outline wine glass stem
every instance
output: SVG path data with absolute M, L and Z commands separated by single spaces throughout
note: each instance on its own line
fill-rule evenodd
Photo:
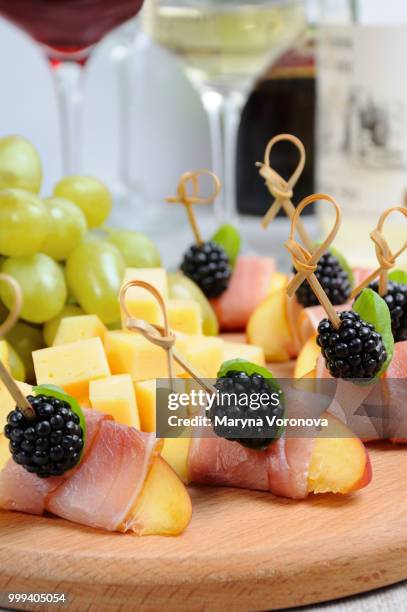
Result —
M 63 173 L 67 175 L 74 174 L 82 170 L 81 150 L 82 150 L 81 136 L 82 102 L 82 89 L 83 67 L 78 63 L 74 61 L 63 61 L 52 64 L 52 69 L 57 96 L 60 129 L 62 164 Z
M 223 185 L 222 194 L 215 206 L 215 213 L 218 220 L 222 222 L 235 220 L 237 214 L 236 181 L 236 157 L 237 139 L 241 113 L 245 98 L 243 94 L 236 92 L 222 93 L 212 90 L 206 90 L 201 95 L 203 105 L 207 113 L 210 132 L 212 167 L 213 171 L 217 174 Z

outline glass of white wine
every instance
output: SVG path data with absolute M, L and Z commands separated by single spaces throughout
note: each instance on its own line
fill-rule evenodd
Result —
M 147 0 L 144 13 L 144 30 L 159 44 L 171 51 L 182 59 L 187 75 L 200 94 L 203 105 L 208 114 L 212 147 L 212 168 L 222 180 L 224 190 L 215 210 L 220 220 L 233 220 L 236 214 L 236 143 L 241 111 L 255 78 L 275 61 L 285 50 L 291 46 L 306 27 L 306 13 L 304 0 Z

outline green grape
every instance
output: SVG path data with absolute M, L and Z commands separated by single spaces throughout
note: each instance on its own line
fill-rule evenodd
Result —
M 169 298 L 174 299 L 190 299 L 199 303 L 202 311 L 203 327 L 203 334 L 209 336 L 216 336 L 219 332 L 219 327 L 216 315 L 211 305 L 201 290 L 192 280 L 180 273 L 169 273 L 168 275 Z
M 20 317 L 31 323 L 44 323 L 56 316 L 62 309 L 66 301 L 67 291 L 63 272 L 61 268 L 53 259 L 42 253 L 38 253 L 29 257 L 9 258 L 2 264 L 2 272 L 10 275 L 19 283 L 23 294 L 23 305 Z M 13 306 L 14 298 L 12 290 L 3 282 L 0 286 L 0 296 L 4 303 L 9 309 Z
M 55 337 L 60 323 L 61 319 L 65 317 L 69 317 L 83 315 L 84 311 L 78 306 L 73 304 L 66 304 L 58 315 L 44 324 L 43 329 L 43 334 L 45 342 L 47 346 L 52 346 Z
M 104 184 L 95 178 L 87 176 L 66 176 L 59 181 L 54 189 L 54 195 L 70 200 L 75 204 L 81 208 L 86 218 L 87 222 L 89 228 L 97 227 L 103 224 L 109 216 L 112 208 L 112 200 L 110 192 Z
M 0 301 L 0 325 L 5 321 L 9 313 L 9 311 L 3 303 L 4 302 Z
M 107 327 L 110 331 L 112 331 L 122 330 L 122 322 L 120 321 L 115 321 L 117 322 L 107 324 L 106 328 Z
M 25 139 L 18 136 L 8 136 L 0 139 L 0 190 L 7 188 L 20 188 L 36 194 L 40 191 L 42 179 L 42 171 L 40 158 L 36 150 L 30 142 Z
M 26 378 L 26 373 L 24 364 L 18 353 L 16 351 L 11 344 L 8 345 L 9 359 L 9 364 L 10 372 L 13 378 L 18 381 L 25 382 Z
M 128 267 L 143 268 L 152 268 L 161 266 L 161 260 L 160 255 L 155 245 L 149 237 L 140 232 L 128 230 L 121 230 L 111 229 L 109 233 L 108 239 L 111 243 L 115 244 L 122 254 Z
M 45 347 L 42 331 L 40 328 L 26 323 L 22 321 L 18 321 L 17 323 L 6 336 L 6 338 L 9 343 L 14 349 L 22 360 L 26 374 L 26 381 L 31 384 L 35 383 L 35 376 L 32 357 L 32 352 Z
M 125 261 L 119 250 L 112 244 L 107 241 L 95 238 L 84 242 L 74 249 L 66 262 L 66 277 L 70 291 L 84 311 L 89 314 L 96 314 L 105 324 L 114 323 L 120 319 L 120 313 L 118 296 L 125 272 Z
M 51 197 L 43 201 L 47 207 L 50 219 L 48 232 L 43 243 L 41 251 L 58 261 L 64 261 L 68 257 L 70 253 L 81 241 L 85 234 L 87 229 L 87 225 L 85 216 L 80 208 L 70 201 L 63 198 L 55 197 Z
M 49 218 L 46 206 L 39 197 L 27 191 L 19 189 L 6 189 L 0 192 L 0 254 L 15 257 L 31 255 L 40 251 L 49 227 Z
M 237 258 L 240 251 L 241 245 L 241 237 L 239 232 L 233 225 L 229 224 L 225 224 L 220 226 L 216 233 L 212 236 L 211 240 L 223 248 L 228 256 L 230 263 L 232 267 L 234 266 Z

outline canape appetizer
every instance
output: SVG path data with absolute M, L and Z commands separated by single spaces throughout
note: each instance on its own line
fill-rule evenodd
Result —
M 251 438 L 235 437 L 227 429 L 214 427 L 215 436 L 166 439 L 162 454 L 185 482 L 200 483 L 219 486 L 229 486 L 268 491 L 276 495 L 296 499 L 303 499 L 311 493 L 330 493 L 347 494 L 367 486 L 370 482 L 372 473 L 369 457 L 363 444 L 346 426 L 333 416 L 323 412 L 322 416 L 326 421 L 325 427 L 306 437 L 300 437 L 287 427 L 276 426 L 263 428 L 254 425 Z M 282 394 L 279 384 L 268 370 L 246 361 L 238 359 L 223 364 L 215 386 L 221 393 L 266 394 L 277 390 Z M 288 413 L 304 416 L 308 413 L 309 402 L 318 401 L 317 395 L 284 389 L 284 402 L 267 412 L 278 419 L 284 416 L 284 403 Z M 221 409 L 221 414 L 240 414 L 246 417 L 253 416 L 249 408 L 238 405 Z
M 17 402 L 17 407 L 8 414 L 3 436 L 9 440 L 9 456 L 2 441 L 0 481 L 0 508 L 40 515 L 47 511 L 68 520 L 92 527 L 113 531 L 131 532 L 141 535 L 153 534 L 177 535 L 187 527 L 191 517 L 191 502 L 183 484 L 160 455 L 163 443 L 152 434 L 141 432 L 132 427 L 114 422 L 113 417 L 96 410 L 82 410 L 77 401 L 61 389 L 52 385 L 41 385 L 32 389 L 32 393 L 25 397 L 8 373 L 4 365 L 0 364 L 1 378 Z
M 238 231 L 230 224 L 222 225 L 209 241 L 203 241 L 193 210 L 193 204 L 207 204 L 213 202 L 221 188 L 218 178 L 210 171 L 197 171 L 184 174 L 178 184 L 177 196 L 168 198 L 169 203 L 182 203 L 187 211 L 189 220 L 196 242 L 185 252 L 179 269 L 198 286 L 211 303 L 222 331 L 243 331 L 252 312 L 269 292 L 271 279 L 276 267 L 273 258 L 240 255 L 241 240 Z M 199 177 L 205 174 L 211 177 L 215 185 L 214 193 L 206 198 L 199 196 Z M 192 186 L 192 193 L 188 194 L 188 185 Z

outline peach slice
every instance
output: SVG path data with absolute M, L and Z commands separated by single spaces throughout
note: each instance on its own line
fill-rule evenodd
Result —
M 267 360 L 277 362 L 285 362 L 296 356 L 293 344 L 293 337 L 287 316 L 286 307 L 286 292 L 284 286 L 272 292 L 265 300 L 260 303 L 250 317 L 247 327 L 247 336 L 249 344 L 255 344 L 263 348 Z
M 5 466 L 5 465 L 10 458 L 11 456 L 9 448 L 9 441 L 2 432 L 0 435 L 0 472 Z
M 308 472 L 308 492 L 316 494 L 321 493 L 347 494 L 367 486 L 371 482 L 372 472 L 370 460 L 367 450 L 361 440 L 355 436 L 347 426 L 331 415 L 323 414 L 329 423 L 328 428 L 324 428 L 315 442 Z M 188 466 L 189 447 L 191 440 L 186 438 L 179 438 L 175 439 L 166 439 L 162 454 L 178 475 L 185 483 L 189 483 Z M 297 443 L 301 443 L 300 438 Z
M 294 378 L 301 378 L 306 376 L 310 371 L 315 369 L 318 358 L 320 354 L 320 347 L 316 343 L 316 335 L 309 338 L 303 347 L 297 359 L 294 374 Z
M 141 494 L 124 524 L 138 535 L 162 535 L 173 536 L 182 533 L 190 522 L 192 514 L 192 504 L 188 493 L 185 487 L 173 470 L 162 457 L 158 456 L 153 461 L 146 479 Z M 118 529 L 125 532 L 125 526 L 121 525 Z
M 272 274 L 272 275 L 269 286 L 269 293 L 271 293 L 276 290 L 287 287 L 288 282 L 289 278 L 286 274 L 278 272 L 276 272 Z
M 340 421 L 331 415 L 325 415 L 329 422 L 328 428 L 323 429 L 320 436 L 316 440 L 311 459 L 308 476 L 308 491 L 314 493 L 335 493 L 346 494 L 362 488 L 370 483 L 372 476 L 370 459 L 367 451 L 360 439 L 353 435 L 349 428 Z
M 177 474 L 185 484 L 189 484 L 188 465 L 188 459 L 191 440 L 190 438 L 165 438 L 163 448 L 161 452 L 161 455 Z

